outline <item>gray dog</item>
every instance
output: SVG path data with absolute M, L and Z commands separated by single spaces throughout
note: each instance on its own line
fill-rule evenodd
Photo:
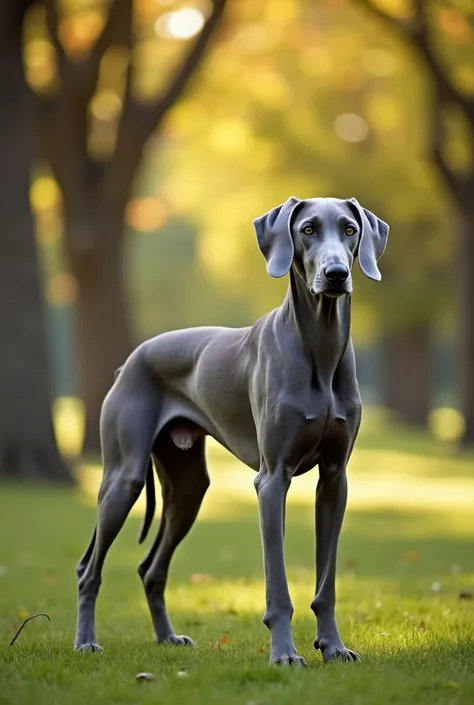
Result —
M 319 466 L 319 479 L 316 495 L 316 591 L 311 607 L 317 618 L 317 634 L 313 645 L 322 652 L 323 660 L 358 660 L 358 655 L 344 646 L 335 620 L 335 580 L 337 547 L 347 500 L 346 467 L 359 429 L 361 406 L 350 327 L 351 269 L 356 256 L 365 276 L 380 281 L 377 261 L 385 249 L 389 226 L 351 199 L 291 199 L 254 221 L 258 244 L 266 260 L 268 274 L 274 278 L 290 274 L 288 293 L 282 305 L 247 328 L 202 327 L 165 333 L 143 343 L 127 358 L 102 406 L 101 429 L 104 473 L 99 494 L 98 522 L 91 542 L 78 566 L 79 590 L 76 650 L 101 651 L 95 637 L 95 608 L 105 556 L 146 483 L 147 508 L 140 538 L 145 539 L 155 511 L 152 455 L 162 490 L 163 508 L 158 534 L 148 554 L 139 567 L 158 642 L 195 645 L 188 636 L 176 636 L 166 610 L 164 594 L 170 562 L 176 548 L 193 525 L 209 483 L 205 454 L 205 435 L 210 435 L 257 473 L 254 483 L 258 497 L 266 589 L 266 608 L 263 621 L 271 633 L 270 663 L 306 665 L 295 649 L 291 627 L 293 610 L 286 578 L 283 547 L 286 497 L 292 478 Z

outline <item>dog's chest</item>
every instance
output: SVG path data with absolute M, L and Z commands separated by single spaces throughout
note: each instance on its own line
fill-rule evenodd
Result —
M 333 394 L 328 394 L 326 398 L 318 401 L 317 405 L 307 414 L 296 435 L 293 443 L 289 459 L 289 464 L 296 476 L 308 471 L 317 464 L 325 450 L 337 454 L 344 458 L 352 441 L 353 429 L 353 424 L 348 421 L 348 416 L 345 410 L 341 408 Z

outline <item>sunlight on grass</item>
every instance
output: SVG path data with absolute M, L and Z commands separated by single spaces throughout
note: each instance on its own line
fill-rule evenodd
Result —
M 77 456 L 81 451 L 83 442 L 85 425 L 85 415 L 84 406 L 80 399 L 73 397 L 59 397 L 54 401 L 52 413 L 55 432 L 58 445 L 60 452 L 66 456 Z
M 439 523 L 445 526 L 446 531 L 472 533 L 473 528 L 471 522 L 467 520 L 471 515 L 474 504 L 474 477 L 459 477 L 450 472 L 452 466 L 459 462 L 442 458 L 438 459 L 396 450 L 372 450 L 356 448 L 349 467 L 349 508 L 353 511 L 380 509 L 415 510 L 424 513 L 436 512 Z M 209 438 L 208 443 L 208 453 L 211 478 L 211 488 L 205 500 L 201 514 L 208 519 L 213 519 L 237 517 L 242 503 L 257 507 L 253 482 L 254 474 Z M 293 480 L 288 503 L 309 507 L 313 507 L 317 472 L 312 472 Z M 95 504 L 102 473 L 98 466 L 85 465 L 78 471 L 83 500 L 89 505 Z M 143 515 L 145 498 L 143 493 L 132 511 L 136 514 Z

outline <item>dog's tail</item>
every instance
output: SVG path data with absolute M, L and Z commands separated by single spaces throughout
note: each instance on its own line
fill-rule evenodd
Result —
M 141 544 L 146 538 L 153 520 L 156 508 L 156 504 L 155 489 L 153 472 L 153 462 L 151 456 L 148 462 L 146 478 L 146 505 L 145 514 L 137 543 Z

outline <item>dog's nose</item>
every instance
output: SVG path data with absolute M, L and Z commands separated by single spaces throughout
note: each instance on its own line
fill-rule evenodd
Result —
M 345 265 L 341 264 L 333 264 L 325 268 L 324 274 L 328 281 L 332 284 L 340 284 L 344 283 L 347 279 L 349 275 L 349 269 Z

